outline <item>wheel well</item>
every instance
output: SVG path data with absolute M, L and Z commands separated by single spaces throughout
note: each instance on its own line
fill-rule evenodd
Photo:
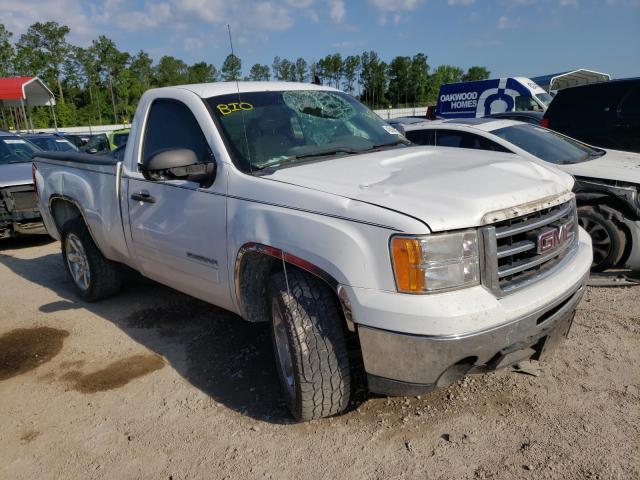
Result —
M 624 201 L 612 195 L 605 194 L 600 192 L 594 192 L 586 191 L 576 195 L 577 206 L 591 206 L 595 207 L 605 205 L 621 213 L 623 217 L 635 221 L 640 219 L 635 211 Z M 622 218 L 618 218 L 619 221 L 622 221 Z
M 272 256 L 256 251 L 252 251 L 243 254 L 240 265 L 236 272 L 238 285 L 238 296 L 245 319 L 251 322 L 264 322 L 269 320 L 269 308 L 267 294 L 267 286 L 269 278 L 272 274 L 282 269 L 282 261 Z
M 54 198 L 50 205 L 51 213 L 58 231 L 60 233 L 62 232 L 62 228 L 67 221 L 79 218 L 83 218 L 81 211 L 73 202 L 62 198 Z
M 268 303 L 267 287 L 269 279 L 274 273 L 282 271 L 284 267 L 294 269 L 300 269 L 323 280 L 335 295 L 344 315 L 350 330 L 352 329 L 352 322 L 350 310 L 342 296 L 338 294 L 338 283 L 325 272 L 299 258 L 272 248 L 267 247 L 254 250 L 241 251 L 238 256 L 235 273 L 236 277 L 236 290 L 242 313 L 245 319 L 251 322 L 264 322 L 270 320 L 270 307 Z

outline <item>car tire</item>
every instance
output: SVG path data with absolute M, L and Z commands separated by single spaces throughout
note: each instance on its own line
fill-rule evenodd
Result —
M 108 297 L 118 292 L 121 286 L 121 271 L 120 266 L 104 257 L 94 242 L 82 218 L 78 218 L 69 221 L 64 224 L 61 237 L 63 262 L 77 294 L 85 301 L 92 302 Z
M 592 239 L 594 257 L 591 270 L 595 272 L 600 272 L 617 266 L 624 255 L 627 243 L 627 237 L 616 217 L 617 212 L 608 207 L 600 206 L 582 206 L 578 208 L 578 220 L 581 227 L 585 229 Z
M 290 266 L 285 272 L 276 273 L 271 277 L 268 291 L 272 320 L 271 330 L 277 369 L 288 407 L 297 421 L 306 421 L 338 414 L 348 407 L 350 395 L 350 373 L 343 318 L 336 295 L 321 279 Z

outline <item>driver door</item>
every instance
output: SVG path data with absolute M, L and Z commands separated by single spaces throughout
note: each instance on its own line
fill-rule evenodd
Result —
M 226 238 L 226 203 L 224 177 L 220 173 L 210 188 L 202 188 L 198 183 L 185 180 L 150 180 L 139 172 L 129 172 L 127 197 L 130 231 L 133 251 L 137 257 L 138 268 L 148 277 L 211 303 L 223 304 L 228 292 L 226 267 L 227 263 Z M 141 161 L 142 166 L 156 153 L 172 149 L 184 148 L 193 150 L 199 160 L 210 160 L 212 150 L 194 113 L 185 103 L 171 99 L 155 99 L 149 109 L 142 138 Z

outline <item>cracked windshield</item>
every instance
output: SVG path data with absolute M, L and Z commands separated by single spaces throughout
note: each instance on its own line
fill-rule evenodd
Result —
M 373 112 L 348 95 L 339 92 L 315 90 L 242 93 L 240 97 L 236 94 L 213 97 L 207 100 L 221 126 L 221 130 L 237 165 L 245 171 L 253 171 L 273 168 L 326 158 L 330 158 L 401 146 L 411 144 L 397 130 L 387 124 Z

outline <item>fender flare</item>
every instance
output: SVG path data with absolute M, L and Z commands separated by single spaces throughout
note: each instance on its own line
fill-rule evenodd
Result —
M 236 298 L 241 311 L 243 311 L 240 276 L 240 270 L 244 256 L 248 253 L 258 253 L 269 256 L 275 259 L 282 261 L 284 267 L 288 264 L 295 266 L 323 280 L 336 294 L 340 302 L 347 324 L 348 329 L 355 332 L 355 328 L 352 316 L 351 305 L 346 289 L 331 275 L 316 265 L 302 258 L 278 248 L 260 243 L 254 242 L 247 242 L 239 249 L 235 259 L 234 270 L 234 281 Z
M 53 224 L 57 231 L 58 235 L 61 239 L 62 234 L 62 230 L 61 232 L 62 225 L 58 226 L 53 210 L 53 203 L 56 201 L 62 201 L 71 204 L 74 208 L 78 210 L 93 241 L 97 245 L 96 239 L 92 232 L 89 224 L 86 217 L 84 210 L 78 201 L 72 197 L 63 194 L 59 194 L 55 193 L 57 194 L 52 194 L 49 198 L 47 207 L 53 221 Z

